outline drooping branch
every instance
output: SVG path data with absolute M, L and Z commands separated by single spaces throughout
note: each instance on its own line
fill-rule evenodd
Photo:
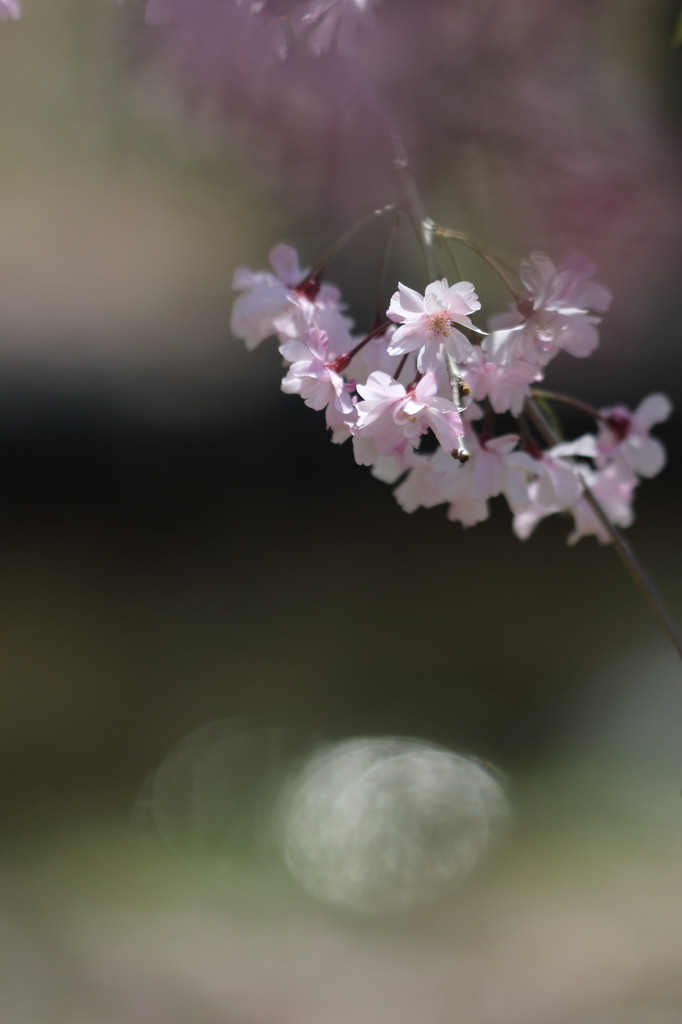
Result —
M 583 496 L 612 541 L 615 550 L 667 633 L 680 658 L 682 658 L 682 639 L 679 634 L 675 623 L 665 605 L 657 587 L 642 565 L 631 544 L 623 535 L 616 525 L 612 523 L 602 505 L 587 485 L 583 484 Z M 524 408 L 527 414 L 546 443 L 551 447 L 559 443 L 560 439 L 533 397 L 526 399 Z

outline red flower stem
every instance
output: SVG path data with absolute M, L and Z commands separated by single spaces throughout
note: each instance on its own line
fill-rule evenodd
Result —
M 350 363 L 353 358 L 369 341 L 385 332 L 390 323 L 386 321 L 378 325 L 349 352 L 338 357 L 331 362 L 324 364 L 338 373 L 343 373 Z
M 679 634 L 675 623 L 667 609 L 656 586 L 644 568 L 630 543 L 610 520 L 604 508 L 589 488 L 583 484 L 583 495 L 612 540 L 616 552 L 661 623 L 678 654 L 682 659 L 682 639 Z M 559 438 L 532 396 L 526 400 L 524 408 L 527 414 L 546 443 L 551 447 L 559 443 Z

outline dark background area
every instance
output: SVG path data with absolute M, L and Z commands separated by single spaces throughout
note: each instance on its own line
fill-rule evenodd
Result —
M 442 508 L 404 515 L 386 488 L 354 463 L 350 449 L 330 446 L 319 416 L 283 394 L 257 424 L 181 427 L 125 419 L 88 401 L 46 402 L 26 395 L 27 418 L 1 431 L 3 580 L 0 640 L 5 679 L 2 742 L 4 820 L 30 826 L 36 813 L 69 805 L 125 815 L 145 774 L 184 733 L 213 719 L 246 714 L 268 724 L 311 727 L 326 736 L 401 734 L 424 737 L 490 759 L 512 773 L 534 769 L 581 726 L 583 702 L 609 661 L 667 641 L 613 551 L 590 540 L 568 549 L 569 521 L 554 516 L 525 544 L 511 534 L 509 513 L 502 501 L 493 501 L 491 520 L 467 532 L 447 521 Z M 662 431 L 674 454 L 664 478 L 643 486 L 632 538 L 675 610 L 680 610 L 679 462 L 674 453 L 680 426 L 675 421 Z

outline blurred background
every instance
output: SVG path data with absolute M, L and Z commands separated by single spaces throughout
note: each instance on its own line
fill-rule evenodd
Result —
M 239 264 L 264 269 L 271 246 L 286 239 L 309 265 L 356 216 L 393 198 L 390 158 L 379 115 L 363 101 L 359 69 L 334 54 L 317 61 L 299 44 L 286 62 L 259 60 L 223 22 L 226 0 L 197 0 L 179 26 L 150 29 L 138 0 L 26 0 L 24 19 L 0 24 L 0 763 L 1 767 L 0 1006 L 3 1021 L 294 1023 L 359 1022 L 677 1024 L 682 1020 L 682 831 L 682 673 L 669 644 L 612 551 L 589 540 L 567 549 L 568 522 L 554 516 L 525 544 L 513 537 L 507 508 L 494 502 L 491 520 L 468 532 L 447 522 L 443 507 L 406 516 L 386 488 L 354 463 L 350 446 L 331 446 L 319 416 L 279 390 L 281 361 L 271 341 L 249 356 L 229 332 L 232 272 Z M 386 0 L 377 9 L 378 33 L 363 40 L 364 58 L 404 135 L 434 218 L 475 235 L 515 262 L 532 249 L 587 252 L 616 296 L 595 357 L 555 361 L 547 385 L 601 405 L 638 402 L 648 391 L 663 390 L 681 407 L 682 53 L 671 45 L 679 4 L 650 0 Z M 370 924 L 322 908 L 275 876 L 243 863 L 219 892 L 129 831 L 130 810 L 145 777 L 184 734 L 207 722 L 240 715 L 326 737 L 413 736 L 491 761 L 507 773 L 518 824 L 513 837 L 456 896 L 416 915 Z M 640 489 L 631 537 L 678 620 L 682 620 L 682 420 L 678 413 L 658 431 L 670 451 L 666 472 Z M 385 236 L 376 226 L 345 250 L 331 270 L 361 331 L 370 324 Z M 484 267 L 463 255 L 462 264 L 492 314 L 507 300 Z M 392 273 L 422 288 L 421 265 L 404 232 Z

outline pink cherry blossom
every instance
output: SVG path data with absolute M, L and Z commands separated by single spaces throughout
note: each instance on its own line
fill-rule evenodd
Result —
M 515 416 L 521 412 L 525 398 L 530 394 L 530 383 L 541 378 L 541 373 L 537 367 L 521 357 L 505 359 L 503 349 L 488 355 L 485 340 L 481 347 L 474 348 L 472 354 L 462 372 L 475 400 L 480 401 L 487 397 L 496 413 L 511 411 Z
M 556 472 L 552 480 L 549 473 L 540 476 L 529 485 L 530 505 L 514 516 L 514 532 L 522 539 L 527 539 L 540 521 L 556 512 L 570 510 L 575 520 L 575 528 L 567 542 L 573 546 L 581 536 L 595 535 L 602 544 L 610 542 L 611 537 L 582 493 L 584 486 L 588 487 L 613 523 L 624 528 L 632 524 L 634 517 L 632 501 L 637 479 L 623 461 L 612 463 L 596 471 L 585 465 L 571 467 L 578 475 L 579 490 L 576 496 L 574 484 L 566 477 L 559 483 Z M 559 466 L 562 461 L 556 453 L 571 448 L 567 444 L 557 446 L 548 453 L 543 453 L 543 461 L 548 467 L 552 460 Z M 572 492 L 575 496 L 569 501 Z
M 309 30 L 308 45 L 311 52 L 316 56 L 329 52 L 335 37 L 338 50 L 344 56 L 354 56 L 357 51 L 357 34 L 361 23 L 372 26 L 370 10 L 379 0 L 306 0 L 293 11 L 291 21 L 297 35 Z
M 427 461 L 429 457 L 425 455 L 421 455 L 410 448 L 401 453 L 388 456 L 378 456 L 371 466 L 371 473 L 377 479 L 388 484 L 395 484 L 408 470 L 421 463 Z
M 287 313 L 291 314 L 290 305 L 297 300 L 293 288 L 304 280 L 305 273 L 300 269 L 297 252 L 287 244 L 274 247 L 268 257 L 275 274 L 268 272 L 253 272 L 246 268 L 238 268 L 234 273 L 233 290 L 245 292 L 234 303 L 231 320 L 231 330 L 235 336 L 243 338 L 249 351 L 258 346 L 263 340 L 271 335 L 280 333 L 276 326 L 276 321 Z
M 596 471 L 582 468 L 581 473 L 586 484 L 597 499 L 611 522 L 620 527 L 629 527 L 635 518 L 632 503 L 636 480 L 634 476 L 623 472 L 623 468 L 614 463 Z M 605 544 L 611 542 L 611 537 L 585 498 L 581 497 L 571 509 L 575 524 L 574 530 L 567 539 L 568 545 L 574 545 L 582 536 L 595 535 L 600 543 Z
M 537 484 L 534 494 L 534 499 L 542 506 L 559 510 L 570 508 L 578 499 L 582 491 L 582 478 L 579 468 L 571 462 L 558 457 L 556 448 L 541 452 L 541 459 L 535 459 L 534 467 L 537 474 Z
M 417 383 L 406 388 L 387 374 L 378 370 L 370 375 L 365 385 L 358 385 L 357 390 L 363 400 L 357 403 L 357 422 L 353 429 L 355 458 L 361 464 L 372 464 L 378 455 L 385 456 L 403 452 L 409 447 L 416 447 L 419 438 L 430 427 L 445 451 L 457 450 L 464 431 L 460 415 L 452 402 L 438 396 L 436 375 L 431 372 L 424 375 Z
M 583 479 L 580 468 L 560 455 L 573 453 L 565 451 L 567 445 L 559 445 L 547 451 L 538 452 L 534 458 L 534 468 L 537 478 L 529 483 L 528 490 L 529 505 L 515 514 L 513 525 L 514 531 L 520 539 L 527 539 L 541 520 L 553 514 L 573 507 L 579 499 L 583 488 Z
M 327 409 L 327 423 L 333 431 L 343 430 L 344 418 L 354 418 L 354 407 L 349 391 L 349 387 L 341 376 L 327 360 L 328 338 L 325 332 L 312 328 L 307 333 L 305 341 L 293 340 L 283 345 L 283 353 L 292 364 L 281 386 L 284 392 L 290 394 L 300 394 L 307 406 L 316 410 Z
M 410 471 L 400 485 L 394 490 L 394 496 L 405 512 L 412 513 L 419 507 L 431 507 L 443 503 L 445 499 L 441 492 L 441 484 L 436 457 L 442 455 L 453 469 L 460 464 L 441 448 L 433 455 L 413 455 Z
M 609 306 L 611 297 L 607 289 L 590 280 L 596 267 L 579 254 L 572 255 L 557 269 L 547 255 L 536 251 L 520 265 L 520 277 L 528 292 L 509 312 L 492 319 L 489 324 L 495 335 L 492 347 L 510 349 L 539 366 L 545 366 L 561 348 L 578 357 L 588 357 L 597 346 L 599 338 L 596 328 L 601 319 L 589 314 L 590 309 L 605 313 Z
M 448 504 L 448 518 L 452 521 L 460 521 L 465 528 L 489 518 L 488 501 L 473 492 L 474 469 L 472 460 L 462 465 L 441 448 L 430 456 L 417 456 L 412 469 L 394 493 L 398 502 L 406 512 L 411 513 L 419 507 L 432 507 L 444 503 Z M 475 453 L 478 443 L 472 431 L 467 431 L 464 440 L 467 449 Z
M 601 410 L 603 418 L 600 424 L 600 432 L 596 442 L 596 462 L 599 467 L 616 459 L 622 459 L 639 476 L 650 478 L 659 473 L 665 465 L 666 457 L 664 446 L 655 438 L 649 437 L 649 432 L 654 425 L 668 419 L 672 410 L 672 403 L 664 394 L 653 394 L 644 399 L 633 413 L 623 405 Z
M 468 497 L 471 490 L 471 468 L 462 465 L 443 449 L 439 448 L 433 455 L 421 455 L 413 452 L 407 462 L 410 471 L 393 493 L 397 500 L 405 512 L 412 513 L 419 507 L 430 507 Z
M 447 518 L 454 522 L 460 522 L 465 529 L 489 518 L 489 508 L 488 501 L 474 493 L 471 486 L 471 478 L 473 474 L 473 467 L 469 469 L 468 464 L 460 467 L 459 475 L 448 480 L 451 485 L 450 494 L 450 501 L 447 512 Z
M 315 299 L 311 300 L 302 294 L 292 293 L 288 304 L 282 313 L 275 317 L 273 324 L 274 329 L 282 343 L 279 350 L 281 354 L 287 341 L 304 338 L 308 330 L 313 327 L 325 332 L 328 337 L 328 359 L 332 360 L 351 351 L 354 345 L 349 329 L 353 322 L 343 314 L 338 290 L 332 285 L 323 285 Z
M 300 268 L 297 251 L 287 245 L 279 245 L 270 252 L 269 259 L 275 274 L 268 271 L 256 272 L 241 267 L 234 272 L 233 289 L 244 292 L 234 303 L 231 320 L 231 330 L 234 335 L 243 339 L 249 351 L 253 350 L 267 337 L 277 335 L 283 342 L 302 337 L 312 325 L 327 332 L 332 342 L 332 348 L 348 351 L 350 346 L 349 320 L 341 314 L 340 292 L 333 285 L 323 284 L 313 299 L 295 290 L 306 280 L 306 271 Z
M 465 529 L 487 519 L 489 515 L 488 498 L 475 491 L 474 482 L 476 461 L 480 446 L 473 430 L 469 429 L 465 433 L 464 443 L 471 456 L 467 463 L 461 464 L 451 459 L 447 462 L 439 456 L 438 452 L 433 456 L 432 467 L 440 500 L 448 503 L 447 518 L 454 522 L 460 522 Z
M 467 527 L 488 518 L 488 498 L 504 493 L 511 507 L 517 511 L 528 504 L 528 482 L 536 468 L 533 460 L 526 453 L 514 451 L 519 439 L 518 435 L 509 435 L 480 442 L 470 427 L 464 435 L 464 443 L 470 454 L 469 461 L 462 465 L 441 449 L 431 456 L 419 459 L 394 494 L 405 511 L 412 512 L 419 506 L 430 507 L 442 503 L 448 503 L 448 517 Z
M 444 347 L 457 363 L 464 363 L 473 351 L 468 339 L 453 325 L 459 324 L 481 333 L 471 322 L 469 314 L 481 308 L 473 284 L 464 281 L 450 287 L 446 278 L 428 285 L 424 296 L 401 283 L 392 297 L 387 314 L 390 319 L 401 324 L 393 336 L 388 350 L 390 355 L 400 355 L 419 349 L 418 364 L 419 370 L 433 369 L 437 355 Z
M 13 19 L 17 19 L 21 17 L 22 13 L 22 7 L 18 0 L 0 0 L 0 20 Z
M 510 434 L 495 438 L 484 439 L 473 449 L 471 461 L 472 467 L 472 496 L 476 498 L 487 499 L 503 492 L 512 510 L 518 509 L 528 504 L 528 476 L 536 471 L 532 458 L 524 452 L 514 451 L 519 440 L 519 436 Z

